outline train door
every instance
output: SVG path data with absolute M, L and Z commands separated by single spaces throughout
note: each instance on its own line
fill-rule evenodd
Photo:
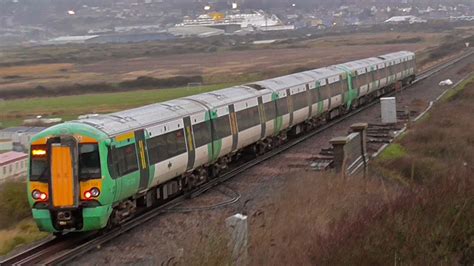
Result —
M 79 190 L 77 176 L 77 169 L 75 161 L 77 157 L 76 154 L 75 143 L 72 141 L 62 140 L 61 143 L 52 143 L 50 148 L 51 152 L 50 168 L 51 170 L 51 183 L 50 194 L 52 197 L 52 204 L 54 208 L 70 208 L 76 206 L 78 202 L 78 192 Z
M 259 113 L 261 129 L 260 139 L 264 139 L 265 138 L 266 130 L 266 119 L 262 96 L 261 96 L 257 98 L 258 102 Z
M 291 95 L 290 89 L 287 89 L 286 91 L 287 97 L 286 95 L 287 101 L 288 110 L 289 116 L 289 123 L 288 128 L 290 128 L 293 124 L 293 107 L 293 103 Z
M 312 114 L 312 106 L 313 108 L 311 93 L 310 89 L 310 85 L 309 84 L 305 84 L 305 91 L 307 103 L 308 109 L 308 114 L 307 118 L 311 118 Z
M 237 119 L 236 115 L 235 108 L 234 104 L 232 104 L 228 106 L 229 110 L 230 120 L 231 129 L 232 137 L 232 149 L 230 150 L 234 151 L 237 150 L 238 146 L 238 130 Z
M 188 155 L 188 161 L 186 170 L 188 171 L 193 169 L 195 162 L 196 153 L 195 150 L 194 138 L 193 137 L 192 130 L 191 117 L 188 116 L 183 119 L 184 125 L 186 142 Z
M 139 191 L 146 190 L 148 187 L 150 180 L 150 176 L 149 161 L 146 149 L 145 140 L 145 133 L 143 129 L 136 131 L 135 132 L 135 146 L 138 159 L 139 173 L 140 174 Z

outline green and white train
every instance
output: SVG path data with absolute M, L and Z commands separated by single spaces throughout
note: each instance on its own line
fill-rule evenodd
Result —
M 58 233 L 66 231 L 85 231 L 96 230 L 119 223 L 133 215 L 137 208 L 154 206 L 195 187 L 216 176 L 243 153 L 263 153 L 285 141 L 287 137 L 312 129 L 341 114 L 349 111 L 415 79 L 416 67 L 414 53 L 403 51 L 303 72 L 249 84 L 145 106 L 140 108 L 73 121 L 51 127 L 35 136 L 31 144 L 28 189 L 28 196 L 35 221 L 41 230 Z

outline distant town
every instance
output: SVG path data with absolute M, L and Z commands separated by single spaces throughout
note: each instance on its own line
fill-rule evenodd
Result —
M 431 21 L 474 21 L 474 1 L 426 1 L 406 0 L 396 3 L 392 1 L 317 1 L 269 1 L 260 0 L 248 1 L 186 1 L 148 0 L 96 1 L 90 0 L 68 1 L 44 0 L 0 0 L 0 45 L 34 44 L 138 42 L 143 41 L 165 40 L 183 37 L 204 37 L 228 34 L 236 34 L 243 35 L 257 32 L 274 31 L 286 31 L 304 28 L 325 29 L 350 25 L 371 25 L 384 23 L 403 24 L 425 23 Z

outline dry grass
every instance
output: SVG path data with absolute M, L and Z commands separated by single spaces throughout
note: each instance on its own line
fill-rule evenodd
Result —
M 38 231 L 37 227 L 33 220 L 27 219 L 20 222 L 15 226 L 8 229 L 0 230 L 0 255 L 4 255 L 8 253 L 14 249 L 19 247 L 47 237 L 48 235 L 47 233 Z
M 472 264 L 474 260 L 474 183 L 472 177 L 474 162 L 474 138 L 472 134 L 474 127 L 474 80 L 464 85 L 464 90 L 459 90 L 433 109 L 429 117 L 418 124 L 397 144 L 395 149 L 384 156 L 373 166 L 378 170 L 397 180 L 400 178 L 411 185 L 403 190 L 402 195 L 379 207 L 372 206 L 360 212 L 356 218 L 348 221 L 340 221 L 330 233 L 318 239 L 317 244 L 318 250 L 316 260 L 322 264 L 385 264 L 389 263 L 404 264 Z
M 0 255 L 4 255 L 16 248 L 23 245 L 31 243 L 40 239 L 44 238 L 49 234 L 42 232 L 40 232 L 31 217 L 31 212 L 26 195 L 26 184 L 22 182 L 9 182 L 1 185 L 0 188 Z
M 292 176 L 298 177 L 287 181 L 284 190 L 273 199 L 274 205 L 266 207 L 264 211 L 253 214 L 251 218 L 252 222 L 251 231 L 251 250 L 252 265 L 306 265 L 315 264 L 315 257 L 320 253 L 318 244 L 321 236 L 328 234 L 342 221 L 350 221 L 355 219 L 360 211 L 368 207 L 380 208 L 399 193 L 395 190 L 386 188 L 383 182 L 376 180 L 362 180 L 359 176 L 345 180 L 340 177 L 312 172 L 299 172 Z
M 45 75 L 58 74 L 64 72 L 69 71 L 73 69 L 73 64 L 41 64 L 37 65 L 19 66 L 12 67 L 8 67 L 0 68 L 0 77 L 17 76 L 41 75 Z
M 27 190 L 26 183 L 22 182 L 11 181 L 4 183 L 0 186 L 0 229 L 8 228 L 14 225 L 18 222 L 26 218 L 31 216 L 31 211 L 28 203 L 27 194 Z

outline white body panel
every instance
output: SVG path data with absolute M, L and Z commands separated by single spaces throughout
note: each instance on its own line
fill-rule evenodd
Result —
M 260 125 L 249 128 L 243 131 L 240 131 L 239 134 L 238 149 L 243 148 L 253 143 L 257 142 L 260 138 L 261 131 L 261 127 Z
M 188 154 L 184 153 L 175 157 L 170 158 L 162 162 L 155 164 L 155 175 L 153 178 L 152 185 L 154 186 L 159 184 L 164 183 L 169 180 L 176 176 L 180 175 L 186 171 L 188 160 Z

